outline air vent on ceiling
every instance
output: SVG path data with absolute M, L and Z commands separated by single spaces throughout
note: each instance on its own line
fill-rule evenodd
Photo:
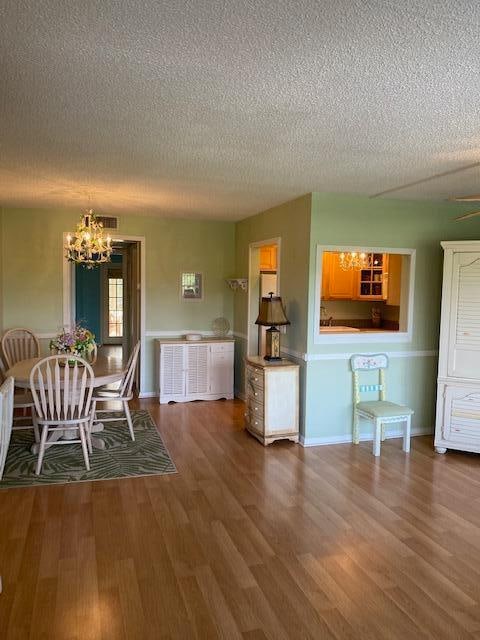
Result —
M 97 216 L 97 221 L 101 223 L 102 223 L 104 229 L 117 230 L 119 225 L 118 224 L 119 221 L 117 217 L 109 216 Z

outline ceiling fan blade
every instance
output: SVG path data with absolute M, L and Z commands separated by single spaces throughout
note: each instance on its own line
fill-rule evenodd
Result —
M 466 202 L 473 201 L 471 202 L 479 201 L 480 203 L 480 194 L 475 194 L 477 195 L 473 195 L 454 197 L 450 199 L 454 201 Z
M 471 212 L 455 218 L 455 221 L 460 221 L 471 218 L 476 216 L 480 216 L 480 210 L 472 212 Z

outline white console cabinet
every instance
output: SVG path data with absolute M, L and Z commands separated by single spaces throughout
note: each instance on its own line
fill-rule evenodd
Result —
M 212 339 L 195 341 L 164 339 L 157 340 L 157 357 L 159 388 L 159 399 L 161 404 L 172 402 L 184 402 L 196 400 L 214 400 L 223 398 L 230 399 L 234 397 L 233 390 L 234 341 L 229 339 Z
M 480 256 L 480 241 L 442 242 L 445 253 L 443 283 L 441 328 L 440 339 L 435 443 L 437 453 L 444 453 L 449 449 L 480 453 Z

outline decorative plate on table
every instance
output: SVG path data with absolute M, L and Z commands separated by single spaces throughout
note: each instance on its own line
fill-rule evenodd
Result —
M 230 323 L 226 318 L 222 317 L 217 317 L 219 318 L 214 319 L 212 323 L 212 328 L 213 332 L 216 337 L 225 337 L 228 333 L 230 329 Z

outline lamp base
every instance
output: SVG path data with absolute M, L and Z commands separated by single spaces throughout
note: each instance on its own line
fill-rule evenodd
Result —
M 281 360 L 280 353 L 280 332 L 278 328 L 272 325 L 266 332 L 266 353 L 264 357 L 265 360 L 270 361 Z

